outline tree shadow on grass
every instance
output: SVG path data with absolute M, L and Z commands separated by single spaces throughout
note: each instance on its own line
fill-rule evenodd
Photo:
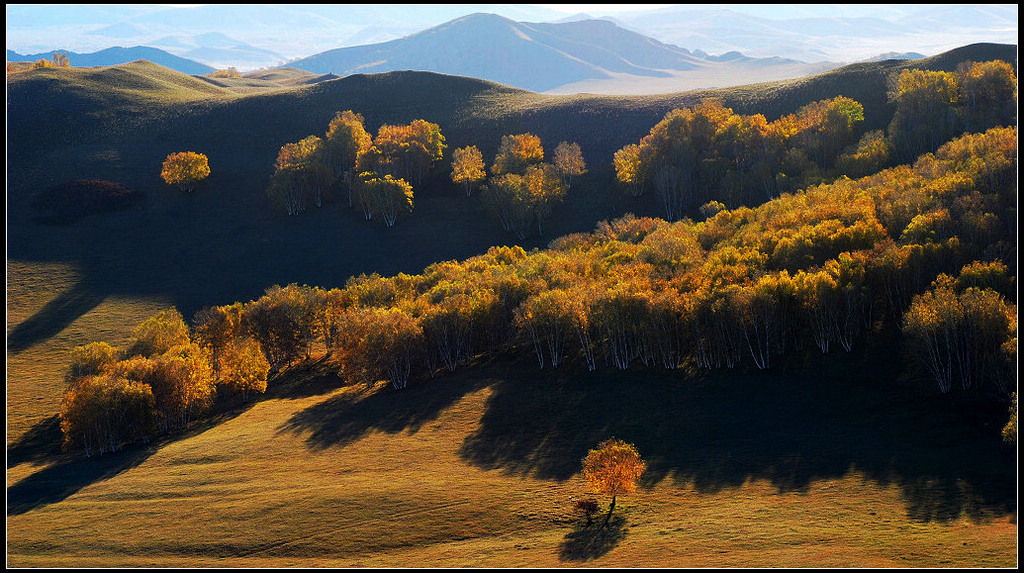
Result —
M 207 416 L 193 422 L 186 428 L 154 439 L 144 444 L 129 444 L 116 452 L 88 457 L 79 452 L 67 453 L 62 450 L 63 436 L 60 429 L 59 415 L 52 416 L 34 426 L 8 448 L 7 469 L 25 462 L 50 464 L 7 488 L 7 516 L 23 514 L 34 509 L 62 501 L 89 485 L 114 477 L 139 465 L 166 445 L 198 435 L 238 416 L 266 397 L 244 402 L 239 395 L 219 395 L 212 412 Z
M 24 478 L 7 488 L 7 513 L 9 517 L 23 514 L 36 508 L 60 502 L 89 485 L 112 477 L 139 465 L 159 449 L 157 442 L 144 447 L 127 447 L 117 452 L 89 458 L 76 455 L 66 455 L 54 463 Z
M 8 352 L 16 354 L 57 334 L 77 319 L 103 302 L 107 295 L 96 291 L 85 282 L 78 282 L 70 289 L 59 295 L 30 317 L 14 327 L 7 337 L 7 346 Z
M 52 416 L 36 424 L 21 436 L 7 448 L 7 468 L 9 469 L 26 462 L 40 463 L 56 459 L 62 455 L 61 445 L 63 437 L 60 427 L 60 420 L 57 414 Z
M 623 540 L 627 534 L 626 519 L 620 515 L 613 515 L 607 524 L 602 525 L 604 521 L 603 516 L 590 526 L 578 522 L 572 531 L 568 533 L 559 545 L 559 561 L 585 562 L 600 557 L 606 554 Z
M 947 522 L 963 515 L 978 522 L 1016 511 L 1015 452 L 1000 441 L 999 428 L 982 421 L 998 418 L 1001 406 L 967 396 L 940 395 L 936 392 L 911 392 L 897 381 L 901 369 L 896 352 L 875 348 L 856 353 L 825 356 L 803 355 L 768 372 L 735 370 L 689 375 L 656 369 L 577 371 L 563 367 L 557 371 L 511 370 L 512 374 L 494 385 L 477 430 L 465 439 L 459 452 L 464 460 L 485 469 L 502 469 L 509 474 L 564 481 L 577 474 L 588 449 L 613 436 L 635 444 L 649 467 L 640 485 L 652 486 L 667 478 L 707 493 L 742 487 L 748 481 L 766 481 L 780 492 L 806 492 L 815 480 L 840 478 L 854 472 L 879 485 L 900 486 L 910 519 Z
M 268 386 L 264 398 L 291 399 L 298 399 L 325 394 L 345 384 L 338 372 L 338 366 L 328 354 L 314 358 L 304 360 L 283 370 L 268 380 Z
M 374 386 L 356 385 L 349 392 L 333 397 L 295 414 L 278 428 L 278 432 L 309 433 L 306 442 L 308 447 L 315 450 L 348 445 L 374 430 L 394 434 L 404 431 L 415 433 L 426 423 L 436 419 L 446 409 L 460 400 L 463 396 L 487 384 L 477 381 L 468 382 L 452 377 L 411 385 L 400 391 L 393 390 L 390 385 L 381 382 Z

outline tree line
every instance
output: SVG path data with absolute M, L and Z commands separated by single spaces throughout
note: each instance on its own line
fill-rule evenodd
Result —
M 761 114 L 741 115 L 711 99 L 694 107 L 672 110 L 637 143 L 626 145 L 614 154 L 613 162 L 618 182 L 635 197 L 651 189 L 658 196 L 667 220 L 677 220 L 713 199 L 731 206 L 755 206 L 781 194 L 845 176 L 861 177 L 898 164 L 912 163 L 922 153 L 931 152 L 957 135 L 1016 123 L 1016 79 L 1013 67 L 1004 61 L 978 63 L 964 62 L 956 72 L 937 72 L 914 69 L 904 70 L 892 78 L 889 96 L 897 109 L 886 133 L 879 130 L 861 133 L 859 127 L 865 118 L 862 104 L 844 96 L 807 104 L 795 112 L 770 122 Z

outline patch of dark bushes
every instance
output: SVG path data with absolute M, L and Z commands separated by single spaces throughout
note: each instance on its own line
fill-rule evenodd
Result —
M 128 209 L 140 202 L 143 195 L 136 190 L 130 189 L 118 183 L 97 179 L 95 180 L 75 180 L 64 183 L 38 193 L 32 198 L 32 209 L 36 220 L 43 223 L 60 224 L 71 223 L 91 214 L 111 212 Z

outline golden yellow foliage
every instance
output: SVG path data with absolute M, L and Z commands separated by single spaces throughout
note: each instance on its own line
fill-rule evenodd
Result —
M 191 192 L 196 184 L 205 179 L 210 173 L 210 169 L 207 156 L 205 154 L 188 151 L 169 154 L 164 161 L 161 172 L 161 176 L 168 185 L 178 185 L 182 191 Z
M 591 449 L 583 460 L 583 474 L 589 488 L 598 493 L 610 495 L 614 498 L 618 495 L 631 493 L 635 490 L 638 480 L 646 469 L 646 465 L 635 446 L 615 438 L 611 438 L 601 443 L 596 449 Z

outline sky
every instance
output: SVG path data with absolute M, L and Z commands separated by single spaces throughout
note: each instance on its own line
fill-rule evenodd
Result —
M 637 11 L 662 8 L 674 6 L 670 4 L 566 4 L 533 4 L 533 5 L 571 14 L 580 13 L 585 13 L 593 15 L 602 15 L 606 13 L 610 13 L 628 11 Z

